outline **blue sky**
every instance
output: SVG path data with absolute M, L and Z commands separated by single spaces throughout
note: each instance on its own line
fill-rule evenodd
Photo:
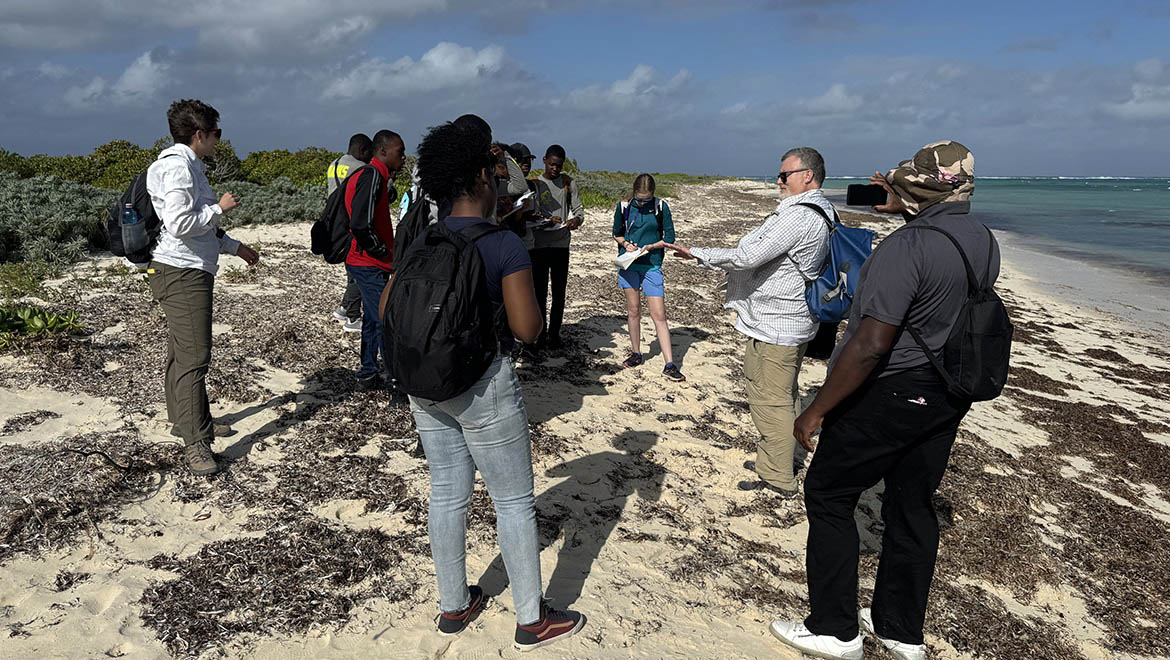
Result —
M 535 153 L 558 141 L 586 168 L 754 175 L 773 174 L 785 148 L 807 144 L 823 151 L 831 175 L 856 175 L 890 167 L 928 141 L 958 139 L 974 150 L 979 175 L 1170 175 L 1170 3 L 1164 1 L 924 3 L 792 0 L 591 2 L 420 0 L 340 0 L 336 2 L 127 0 L 81 3 L 70 0 L 6 0 L 0 27 L 0 147 L 22 153 L 85 153 L 114 138 L 148 145 L 166 133 L 165 108 L 173 98 L 200 97 L 221 111 L 221 125 L 241 156 L 252 150 L 318 145 L 341 151 L 350 133 L 390 128 L 402 134 L 412 150 L 426 127 L 474 111 L 491 122 L 497 139 L 526 142 Z

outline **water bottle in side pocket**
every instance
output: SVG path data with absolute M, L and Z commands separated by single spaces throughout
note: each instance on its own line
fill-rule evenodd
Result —
M 130 254 L 146 248 L 149 244 L 149 237 L 147 231 L 146 224 L 132 204 L 126 203 L 123 207 L 121 218 L 121 230 L 123 247 L 126 254 Z

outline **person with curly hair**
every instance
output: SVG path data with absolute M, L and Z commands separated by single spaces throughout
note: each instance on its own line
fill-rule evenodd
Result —
M 466 535 L 467 513 L 477 469 L 481 473 L 497 513 L 497 536 L 512 590 L 516 619 L 515 646 L 521 650 L 537 648 L 571 636 L 580 630 L 585 622 L 580 613 L 553 609 L 543 598 L 528 417 L 510 351 L 514 337 L 531 343 L 542 329 L 532 281 L 532 262 L 520 238 L 514 232 L 497 230 L 480 236 L 474 244 L 480 255 L 498 326 L 499 346 L 494 360 L 471 389 L 441 402 L 410 395 L 410 405 L 430 469 L 431 487 L 429 502 L 428 532 L 438 585 L 440 614 L 437 621 L 440 634 L 459 634 L 483 609 L 488 597 L 480 586 L 466 584 Z M 505 184 L 497 174 L 490 133 L 466 124 L 449 123 L 430 129 L 417 150 L 421 187 L 442 206 L 450 208 L 450 215 L 441 220 L 446 229 L 466 235 L 480 232 L 496 210 L 498 185 Z M 408 264 L 413 255 L 409 250 L 402 260 Z M 382 299 L 385 306 L 392 281 Z

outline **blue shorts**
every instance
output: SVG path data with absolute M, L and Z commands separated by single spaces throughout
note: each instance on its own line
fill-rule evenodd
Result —
M 664 297 L 664 279 L 662 270 L 636 271 L 628 269 L 618 271 L 619 286 L 624 289 L 641 289 L 647 297 Z

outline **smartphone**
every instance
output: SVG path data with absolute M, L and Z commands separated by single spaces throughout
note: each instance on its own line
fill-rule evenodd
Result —
M 882 186 L 875 184 L 866 185 L 860 184 L 852 184 L 847 187 L 846 206 L 872 206 L 883 205 L 887 203 L 887 192 Z

